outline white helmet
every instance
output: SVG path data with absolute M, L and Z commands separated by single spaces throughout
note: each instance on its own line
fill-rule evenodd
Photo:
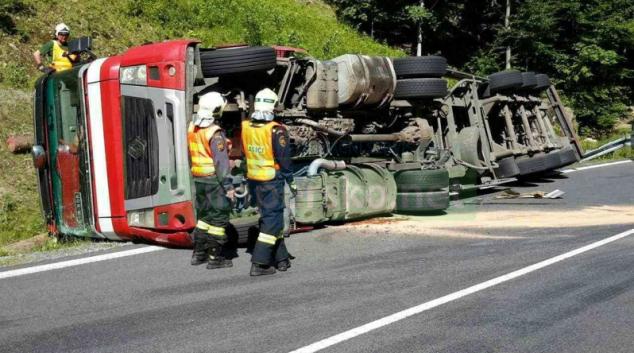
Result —
M 220 118 L 222 115 L 227 103 L 226 99 L 218 92 L 210 92 L 206 93 L 199 98 L 199 108 L 194 121 L 194 126 L 206 127 L 210 126 L 216 118 Z
M 70 35 L 70 31 L 69 27 L 65 24 L 63 23 L 59 23 L 55 28 L 55 38 L 57 38 L 59 34 L 66 35 Z
M 257 120 L 272 121 L 274 118 L 274 111 L 278 103 L 278 98 L 277 94 L 270 89 L 266 88 L 257 93 L 256 98 L 255 96 L 254 112 L 251 118 Z

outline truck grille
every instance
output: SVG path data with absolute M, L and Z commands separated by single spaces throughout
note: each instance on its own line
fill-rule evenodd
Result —
M 158 192 L 159 158 L 158 134 L 153 105 L 151 100 L 132 97 L 123 97 L 123 107 L 122 105 L 124 131 L 125 174 L 126 200 L 133 199 L 154 195 Z

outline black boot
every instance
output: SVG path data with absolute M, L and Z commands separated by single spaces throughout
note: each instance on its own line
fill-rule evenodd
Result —
M 206 269 L 211 269 L 228 268 L 233 266 L 232 260 L 224 258 L 224 257 L 219 256 L 213 259 L 209 258 Z
M 267 266 L 256 264 L 252 264 L 252 266 L 250 272 L 250 276 L 254 276 L 271 275 L 276 273 L 276 269 L 275 268 L 271 266 Z
M 196 229 L 193 234 L 193 244 L 194 242 L 193 254 L 191 260 L 191 265 L 200 265 L 205 263 L 208 261 L 207 250 L 207 234 L 202 234 Z
M 288 270 L 291 266 L 291 264 L 290 259 L 286 259 L 281 261 L 277 264 L 277 270 L 284 272 Z

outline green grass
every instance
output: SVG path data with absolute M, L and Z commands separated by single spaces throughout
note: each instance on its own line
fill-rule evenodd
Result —
M 63 249 L 72 248 L 83 246 L 87 246 L 91 244 L 92 240 L 88 239 L 76 238 L 66 238 L 62 239 L 54 238 L 49 238 L 46 243 L 43 244 L 34 248 L 33 251 L 38 252 L 51 252 L 58 251 Z
M 22 257 L 8 257 L 6 258 L 0 258 L 0 267 L 3 267 L 16 265 L 21 264 L 27 261 L 29 259 Z
M 37 187 L 37 178 L 30 154 L 22 155 L 11 155 L 5 142 L 9 136 L 32 135 L 32 112 L 31 94 L 21 90 L 14 90 L 0 89 L 0 247 L 10 243 L 25 239 L 46 232 L 40 209 Z
M 629 147 L 625 147 L 613 153 L 600 157 L 594 159 L 588 162 L 588 163 L 592 164 L 601 163 L 618 160 L 629 159 L 634 159 L 634 148 Z M 601 139 L 596 142 L 589 142 L 582 138 L 582 145 L 585 151 L 593 150 L 605 144 L 621 138 L 630 136 L 630 132 L 626 130 L 619 130 L 614 133 L 608 137 Z
M 88 248 L 93 242 L 92 240 L 79 238 L 65 238 L 61 239 L 55 238 L 49 238 L 46 243 L 35 247 L 28 252 L 19 252 L 0 249 L 0 267 L 11 266 L 21 264 L 27 262 L 37 261 L 39 259 L 37 253 L 53 253 L 70 250 L 71 253 L 79 251 L 83 248 Z M 113 242 L 112 246 L 117 246 Z
M 252 45 L 289 45 L 306 49 L 312 55 L 320 59 L 329 59 L 347 53 L 355 53 L 371 55 L 405 56 L 404 52 L 387 46 L 359 33 L 352 27 L 337 21 L 334 10 L 321 1 L 311 0 L 122 0 L 99 1 L 4 0 L 19 4 L 8 12 L 9 24 L 0 25 L 3 32 L 0 38 L 0 86 L 16 88 L 31 88 L 39 74 L 33 63 L 32 53 L 44 43 L 51 40 L 52 30 L 56 24 L 63 20 L 71 29 L 73 37 L 87 35 L 93 36 L 95 53 L 102 57 L 123 53 L 127 48 L 147 42 L 157 42 L 168 39 L 199 39 L 207 47 L 221 44 L 246 42 Z

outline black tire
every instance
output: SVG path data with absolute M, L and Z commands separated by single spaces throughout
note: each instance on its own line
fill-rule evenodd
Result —
M 537 86 L 537 82 L 536 75 L 532 72 L 525 72 L 521 74 L 523 79 L 523 85 L 517 90 L 524 91 L 528 91 L 532 90 Z
M 394 60 L 394 69 L 398 78 L 439 78 L 447 74 L 447 63 L 445 57 L 433 56 L 426 56 L 424 57 L 418 57 L 398 58 Z
M 540 93 L 548 89 L 551 85 L 548 75 L 542 74 L 537 74 L 539 75 L 535 75 L 535 76 L 537 83 L 536 87 L 532 90 L 535 92 Z
M 500 92 L 511 91 L 515 90 L 523 85 L 523 80 L 521 72 L 516 70 L 510 70 L 499 72 L 494 74 L 489 77 L 490 91 L 493 94 Z
M 551 151 L 544 157 L 545 171 L 549 171 L 557 169 L 561 167 L 561 162 L 560 151 Z
M 431 192 L 398 193 L 397 192 L 396 207 L 396 213 L 414 213 L 418 212 L 441 211 L 447 209 L 450 205 L 450 197 L 448 189 L 444 190 Z
M 490 98 L 491 96 L 490 86 L 488 83 L 484 83 L 483 85 L 479 87 L 478 92 L 479 98 L 482 99 Z
M 395 173 L 394 178 L 399 192 L 420 192 L 437 191 L 443 188 L 447 188 L 449 185 L 449 172 L 445 169 L 440 169 L 438 170 L 409 170 L 399 171 Z
M 545 171 L 546 169 L 545 159 L 545 155 L 537 155 L 532 157 L 527 157 L 517 160 L 517 164 L 520 171 L 520 176 L 525 176 Z
M 244 47 L 238 48 L 201 51 L 200 55 L 201 61 L 201 67 L 204 78 L 217 77 L 234 74 L 241 73 L 261 71 L 266 71 L 275 68 L 277 63 L 277 57 L 275 49 L 271 47 L 261 46 L 257 47 Z
M 561 168 L 575 163 L 579 161 L 578 160 L 576 155 L 575 152 L 572 147 L 565 147 L 565 148 L 561 150 L 559 154 L 561 161 L 560 169 Z
M 258 232 L 259 221 L 257 217 L 248 217 L 250 218 L 242 219 L 238 218 L 236 219 L 232 219 L 230 224 L 227 228 L 227 233 L 228 241 L 231 242 L 242 245 L 247 243 L 250 234 L 254 232 Z
M 432 99 L 445 97 L 448 93 L 447 82 L 446 80 L 437 78 L 427 78 L 423 79 L 416 79 L 398 80 L 394 95 L 395 99 L 405 99 L 409 100 L 422 99 Z
M 511 158 L 506 158 L 496 162 L 500 166 L 494 170 L 497 178 L 510 178 L 516 176 L 520 174 L 520 170 L 516 162 L 514 157 L 509 157 Z

